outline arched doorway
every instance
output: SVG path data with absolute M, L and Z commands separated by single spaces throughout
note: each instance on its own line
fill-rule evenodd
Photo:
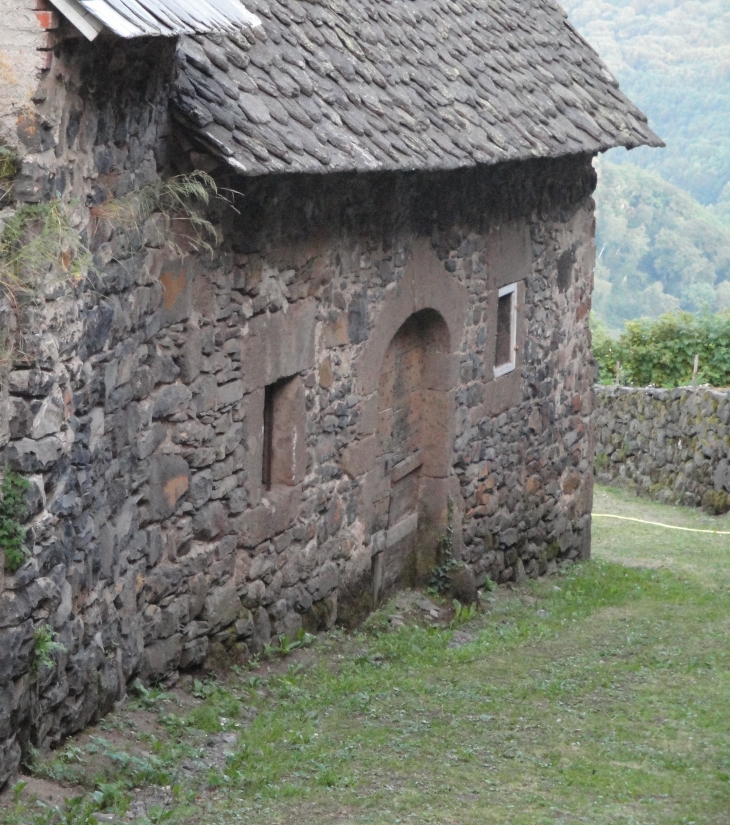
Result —
M 377 467 L 382 479 L 375 504 L 373 529 L 378 549 L 372 561 L 373 600 L 375 605 L 399 586 L 412 586 L 426 575 L 434 560 L 437 540 L 429 526 L 422 499 L 430 478 L 445 475 L 443 459 L 449 430 L 447 418 L 450 410 L 448 394 L 438 378 L 450 350 L 448 327 L 440 314 L 432 309 L 424 309 L 410 316 L 393 337 L 383 359 L 378 386 L 378 410 Z

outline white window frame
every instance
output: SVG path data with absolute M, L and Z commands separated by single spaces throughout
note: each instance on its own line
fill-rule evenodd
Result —
M 511 309 L 510 314 L 510 360 L 500 365 L 494 365 L 494 378 L 498 377 L 514 370 L 516 366 L 516 342 L 517 320 L 517 282 L 502 287 L 498 291 L 498 299 L 508 295 L 512 296 L 510 302 Z M 495 360 L 496 358 L 496 346 L 495 348 Z

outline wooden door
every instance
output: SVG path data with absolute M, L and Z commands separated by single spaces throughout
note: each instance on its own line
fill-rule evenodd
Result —
M 435 354 L 448 351 L 448 332 L 442 317 L 432 310 L 424 310 L 411 316 L 400 328 L 390 343 L 382 364 L 378 394 L 378 470 L 381 481 L 376 498 L 373 525 L 375 553 L 373 560 L 373 599 L 376 604 L 399 586 L 415 584 L 416 562 L 419 537 L 419 507 L 421 491 L 421 478 L 428 451 L 438 447 L 434 442 L 434 427 L 423 426 L 427 418 L 432 424 L 433 414 L 425 405 L 432 404 L 434 395 L 425 378 Z M 446 435 L 446 421 L 437 438 Z

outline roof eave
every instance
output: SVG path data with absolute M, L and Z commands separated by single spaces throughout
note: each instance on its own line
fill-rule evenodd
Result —
M 244 28 L 253 28 L 261 26 L 261 20 L 249 11 L 237 0 L 218 0 L 214 3 L 207 0 L 196 0 L 194 7 L 180 0 L 51 0 L 57 9 L 90 41 L 106 30 L 123 39 L 152 36 L 171 37 L 187 34 L 229 33 Z

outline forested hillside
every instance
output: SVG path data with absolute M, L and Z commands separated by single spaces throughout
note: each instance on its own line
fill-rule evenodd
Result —
M 598 164 L 599 184 L 597 199 L 597 253 L 594 305 L 597 314 L 612 329 L 620 328 L 625 319 L 642 316 L 653 316 L 682 309 L 693 312 L 730 308 L 730 225 L 723 224 L 708 207 L 704 207 L 685 191 L 668 183 L 658 175 L 629 164 L 613 164 L 604 160 Z
M 665 149 L 616 150 L 607 154 L 599 163 L 596 312 L 614 330 L 626 319 L 681 309 L 694 312 L 730 306 L 730 0 L 565 0 L 564 5 L 575 26 L 597 49 L 626 92 L 649 116 L 650 124 L 668 145 Z

